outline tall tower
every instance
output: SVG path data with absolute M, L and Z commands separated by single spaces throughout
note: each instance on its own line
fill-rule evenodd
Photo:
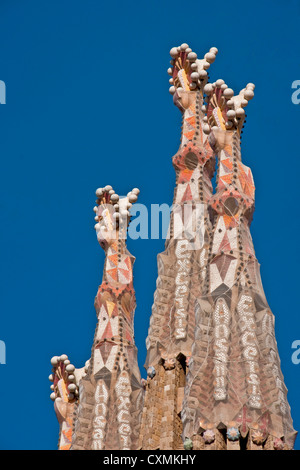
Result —
M 182 415 L 184 439 L 190 442 L 194 449 L 266 449 L 292 449 L 296 435 L 293 426 L 274 333 L 274 318 L 266 300 L 250 232 L 250 226 L 254 209 L 254 184 L 251 171 L 242 161 L 240 139 L 245 116 L 245 108 L 254 95 L 254 85 L 250 83 L 237 96 L 221 79 L 212 84 L 206 84 L 204 90 L 207 95 L 206 124 L 203 129 L 209 136 L 209 141 L 218 161 L 216 192 L 209 201 L 213 220 L 211 249 L 208 263 L 206 288 L 197 300 L 195 337 L 186 384 Z
M 207 70 L 216 57 L 217 49 L 213 47 L 200 61 L 186 43 L 179 47 L 175 47 L 171 50 L 172 62 L 168 72 L 171 76 L 170 82 L 174 103 L 182 112 L 182 130 L 180 146 L 172 161 L 176 176 L 176 184 L 168 234 L 165 246 L 165 251 L 158 256 L 158 277 L 148 336 L 146 342 L 147 349 L 146 368 L 148 373 L 139 446 L 143 449 L 178 449 L 183 448 L 181 435 L 182 427 L 180 416 L 186 376 L 194 338 L 195 326 L 195 302 L 202 294 L 206 281 L 206 272 L 210 246 L 211 232 L 211 223 L 207 205 L 212 196 L 212 178 L 214 173 L 215 161 L 207 136 L 203 131 L 203 88 L 207 80 Z
M 128 210 L 137 199 L 139 190 L 135 188 L 126 197 L 120 198 L 110 186 L 97 189 L 96 223 L 97 238 L 105 253 L 105 263 L 102 283 L 99 287 L 95 300 L 95 306 L 98 320 L 90 359 L 82 369 L 76 369 L 69 361 L 66 355 L 52 358 L 53 372 L 49 379 L 53 381 L 51 396 L 60 425 L 59 449 L 64 450 L 133 450 L 137 448 L 143 399 L 143 389 L 137 359 L 137 351 L 134 341 L 134 328 L 135 294 L 133 286 L 133 268 L 134 258 L 128 251 L 126 245 L 126 234 L 130 215 Z
M 97 238 L 106 255 L 102 282 L 94 302 L 98 320 L 90 359 L 82 369 L 76 369 L 65 355 L 52 357 L 53 372 L 50 377 L 55 410 L 60 424 L 59 449 L 128 450 L 181 450 L 268 450 L 293 449 L 295 434 L 275 337 L 274 318 L 265 296 L 250 231 L 254 207 L 255 189 L 251 170 L 241 160 L 241 134 L 245 119 L 245 108 L 254 95 L 254 85 L 250 83 L 236 96 L 222 79 L 208 84 L 208 70 L 218 51 L 213 47 L 200 61 L 186 43 L 171 49 L 170 88 L 174 103 L 182 113 L 182 131 L 179 149 L 172 159 L 176 177 L 176 184 L 168 234 L 164 252 L 158 255 L 158 276 L 146 346 L 147 382 L 142 386 L 134 340 L 133 323 L 135 300 L 132 275 L 134 258 L 127 250 L 126 239 L 130 205 L 136 201 L 139 190 L 134 189 L 121 199 L 109 185 L 97 190 L 96 223 Z M 216 189 L 212 184 L 217 160 Z

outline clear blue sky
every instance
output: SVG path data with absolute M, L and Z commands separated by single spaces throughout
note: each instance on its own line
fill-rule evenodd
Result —
M 139 202 L 149 206 L 154 203 L 172 203 L 174 180 L 171 157 L 178 150 L 181 119 L 168 92 L 169 49 L 186 41 L 200 56 L 214 45 L 220 50 L 210 73 L 211 80 L 222 78 L 237 92 L 249 82 L 256 83 L 255 97 L 248 107 L 248 116 L 242 140 L 243 161 L 252 168 L 256 185 L 256 210 L 252 226 L 252 233 L 267 298 L 276 319 L 276 335 L 295 428 L 300 430 L 299 378 L 300 366 L 292 363 L 292 342 L 300 338 L 299 308 L 296 294 L 299 290 L 299 252 L 296 245 L 299 237 L 299 129 L 300 107 L 291 102 L 292 82 L 300 78 L 299 0 L 255 0 L 251 2 L 213 2 L 165 0 L 138 1 L 62 0 L 42 1 L 0 0 L 0 42 L 1 46 L 0 79 L 6 82 L 8 103 L 0 108 L 0 172 L 1 244 L 0 339 L 6 343 L 7 363 L 0 366 L 0 449 L 57 449 L 58 426 L 49 393 L 50 357 L 65 352 L 77 367 L 82 367 L 90 355 L 96 320 L 93 301 L 102 277 L 103 253 L 96 240 L 93 216 L 94 192 L 97 187 L 111 184 L 120 195 L 137 186 L 141 189 Z M 138 306 L 136 312 L 135 331 L 141 369 L 145 359 L 145 343 L 157 275 L 156 254 L 164 249 L 164 240 L 129 240 L 128 247 L 135 256 L 135 284 Z

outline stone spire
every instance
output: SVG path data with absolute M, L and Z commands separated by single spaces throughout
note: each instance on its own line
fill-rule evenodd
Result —
M 208 262 L 206 290 L 197 300 L 195 337 L 186 384 L 182 415 L 183 427 L 183 438 L 193 442 L 193 449 L 292 449 L 296 433 L 293 428 L 284 380 L 281 370 L 274 330 L 274 318 L 266 300 L 260 276 L 259 264 L 256 258 L 250 231 L 250 226 L 254 209 L 254 184 L 251 170 L 242 161 L 240 139 L 245 117 L 245 108 L 254 95 L 254 85 L 250 83 L 237 95 L 220 79 L 214 83 L 206 85 L 204 90 L 207 95 L 207 106 L 204 130 L 209 136 L 209 141 L 218 161 L 217 188 L 209 203 L 213 217 L 212 244 Z
M 84 368 L 77 370 L 69 362 L 67 356 L 56 357 L 52 358 L 53 373 L 50 379 L 54 381 L 52 397 L 61 427 L 59 449 L 84 450 L 132 450 L 137 448 L 143 399 L 143 393 L 133 330 L 135 305 L 135 294 L 133 286 L 133 268 L 134 258 L 128 251 L 126 245 L 127 228 L 130 216 L 129 209 L 137 199 L 139 190 L 135 188 L 126 197 L 120 198 L 110 186 L 96 190 L 97 205 L 94 209 L 96 213 L 96 228 L 98 242 L 105 252 L 105 264 L 102 283 L 99 287 L 95 300 L 95 306 L 98 320 L 91 355 Z
M 178 47 L 172 48 L 170 52 L 172 59 L 169 73 L 171 86 L 170 90 L 175 104 L 182 112 L 182 130 L 180 147 L 172 160 L 176 175 L 176 184 L 168 234 L 165 246 L 165 251 L 158 256 L 158 277 L 148 336 L 146 341 L 147 351 L 146 365 L 148 376 L 146 388 L 140 443 L 141 449 L 175 449 L 182 448 L 180 412 L 188 364 L 194 339 L 195 323 L 195 302 L 205 288 L 207 261 L 209 255 L 211 232 L 211 223 L 207 205 L 212 195 L 212 179 L 214 172 L 215 161 L 207 136 L 203 131 L 203 88 L 207 80 L 207 70 L 216 57 L 217 49 L 213 47 L 200 61 L 186 43 Z

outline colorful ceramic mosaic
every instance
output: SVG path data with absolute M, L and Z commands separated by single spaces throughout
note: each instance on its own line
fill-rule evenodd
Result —
M 293 428 L 284 380 L 282 375 L 274 332 L 274 318 L 265 298 L 250 231 L 250 226 L 254 209 L 254 184 L 251 170 L 242 161 L 240 139 L 245 117 L 245 108 L 254 95 L 254 84 L 249 84 L 237 95 L 220 79 L 213 83 L 207 83 L 204 89 L 207 103 L 204 131 L 209 137 L 209 141 L 218 163 L 216 190 L 209 202 L 212 218 L 212 231 L 206 281 L 207 291 L 198 297 L 196 304 L 196 321 L 195 336 L 185 390 L 183 420 L 183 435 L 192 439 L 198 434 L 199 422 L 213 424 L 216 432 L 221 432 L 227 427 L 227 448 L 268 448 L 267 442 L 277 437 L 283 438 L 286 448 L 292 448 L 296 434 Z M 219 448 L 215 441 L 213 448 Z
M 136 449 L 138 440 L 140 420 L 143 401 L 143 389 L 137 361 L 137 351 L 134 341 L 133 327 L 135 306 L 135 294 L 133 286 L 133 268 L 134 258 L 128 251 L 126 245 L 126 234 L 130 216 L 129 210 L 132 204 L 137 200 L 138 190 L 134 189 L 124 198 L 119 198 L 110 185 L 97 190 L 96 223 L 95 227 L 98 241 L 106 254 L 103 278 L 95 299 L 95 305 L 98 321 L 95 334 L 91 357 L 83 369 L 73 372 L 79 391 L 75 400 L 72 421 L 68 421 L 67 416 L 63 424 L 59 449 L 66 449 L 66 439 L 71 450 L 109 450 L 116 449 L 123 450 Z M 58 374 L 58 369 L 55 365 L 55 378 Z M 55 404 L 57 408 L 58 400 L 55 396 Z
M 132 449 L 159 450 L 270 450 L 293 449 L 295 435 L 274 332 L 274 318 L 265 297 L 250 231 L 254 208 L 255 188 L 251 170 L 241 160 L 241 135 L 245 120 L 245 108 L 254 95 L 254 85 L 250 83 L 237 95 L 221 79 L 208 84 L 208 70 L 219 52 L 214 47 L 200 60 L 186 43 L 171 49 L 170 88 L 174 103 L 182 114 L 182 130 L 180 146 L 172 161 L 176 176 L 176 184 L 168 234 L 164 252 L 158 255 L 158 277 L 146 343 L 147 351 L 146 363 L 147 379 L 141 380 L 134 341 L 133 322 L 135 299 L 133 284 L 133 257 L 126 249 L 126 233 L 130 215 L 130 206 L 137 200 L 138 190 L 134 189 L 124 198 L 118 198 L 111 186 L 97 189 L 96 226 L 97 238 L 106 255 L 103 279 L 96 296 L 95 304 L 98 320 L 90 359 L 82 369 L 76 369 L 64 355 L 52 359 L 52 397 L 60 426 L 59 449 L 127 450 Z M 212 185 L 217 161 L 216 189 Z

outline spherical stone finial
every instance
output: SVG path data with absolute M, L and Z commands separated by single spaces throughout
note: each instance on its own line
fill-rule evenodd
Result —
M 138 198 L 136 194 L 132 193 L 134 194 L 130 194 L 130 197 L 129 195 L 128 199 L 130 203 L 134 203 L 136 202 Z
M 177 58 L 178 54 L 178 50 L 177 47 L 173 47 L 172 49 L 171 47 L 170 54 L 172 58 Z
M 218 88 L 219 88 L 225 83 L 223 79 L 218 79 L 215 83 Z
M 181 51 L 184 51 L 189 48 L 189 45 L 185 43 L 182 43 L 180 47 Z
M 212 84 L 209 83 L 205 85 L 203 90 L 205 94 L 209 95 L 213 93 L 214 88 L 213 88 Z
M 192 80 L 193 81 L 197 81 L 199 78 L 199 73 L 197 72 L 192 72 L 190 76 Z
M 208 52 L 210 53 L 206 53 L 205 56 L 206 61 L 210 63 L 210 64 L 214 62 L 216 58 L 216 55 L 212 52 Z
M 203 132 L 208 135 L 210 133 L 211 129 L 209 125 L 207 124 L 206 123 L 203 127 Z
M 103 188 L 98 188 L 95 193 L 97 197 L 101 197 L 103 193 Z
M 234 96 L 234 91 L 230 88 L 226 88 L 223 93 L 224 97 L 227 98 L 232 98 L 233 94 Z
M 230 118 L 234 118 L 236 115 L 236 111 L 234 110 L 228 110 L 227 113 L 227 117 Z
M 199 71 L 199 78 L 201 79 L 205 79 L 207 76 L 208 75 L 206 70 L 203 69 Z
M 53 356 L 50 361 L 53 366 L 57 365 L 58 363 L 58 356 Z
M 243 117 L 245 114 L 245 112 L 243 108 L 237 108 L 236 111 L 236 116 L 239 118 Z
M 244 93 L 244 95 L 245 99 L 249 101 L 250 100 L 254 97 L 254 93 L 252 89 L 246 89 Z
M 225 124 L 226 129 L 231 129 L 233 126 L 233 122 L 229 120 L 229 122 L 228 120 Z
M 195 52 L 191 52 L 187 55 L 187 59 L 191 62 L 191 61 L 195 61 L 197 58 L 197 54 Z

